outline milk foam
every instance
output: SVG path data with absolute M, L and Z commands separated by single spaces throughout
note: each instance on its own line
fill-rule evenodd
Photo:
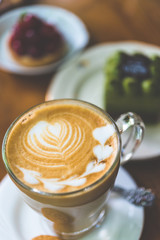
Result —
M 45 188 L 50 191 L 55 191 L 60 190 L 66 186 L 67 185 L 74 187 L 76 187 L 84 185 L 87 179 L 86 176 L 90 174 L 97 173 L 105 169 L 105 163 L 97 164 L 96 162 L 92 162 L 88 164 L 88 165 L 85 172 L 82 175 L 78 176 L 74 176 L 66 180 L 61 180 L 56 178 L 48 179 L 42 177 L 38 172 L 21 168 L 17 166 L 23 173 L 24 175 L 24 180 L 29 183 L 32 184 L 37 184 L 41 182 L 43 182 Z
M 18 166 L 16 167 L 18 168 L 23 172 L 24 178 L 25 181 L 33 185 L 34 184 L 38 184 L 39 182 L 37 178 L 39 176 L 40 178 L 41 174 L 36 171 L 30 170 L 25 169 Z
M 111 146 L 105 145 L 106 141 L 113 135 L 115 131 L 114 127 L 110 124 L 107 125 L 102 127 L 97 128 L 93 131 L 93 135 L 96 140 L 99 141 L 100 145 L 95 146 L 93 149 L 93 151 L 96 157 L 97 157 L 97 161 L 100 162 L 104 160 L 109 157 L 112 153 L 113 152 L 113 148 Z
M 85 139 L 85 133 L 83 133 L 81 128 L 77 126 L 77 128 L 73 130 L 72 126 L 69 122 L 62 120 L 64 121 L 54 123 L 53 125 L 45 121 L 41 121 L 31 128 L 29 132 L 27 137 L 28 145 L 27 150 L 38 156 L 42 156 L 46 158 L 52 157 L 53 158 L 61 159 L 68 150 L 69 152 L 67 156 L 68 157 L 78 150 L 83 141 L 82 135 Z M 37 184 L 41 182 L 43 183 L 45 188 L 50 191 L 55 191 L 60 190 L 67 185 L 71 186 L 76 187 L 84 185 L 87 180 L 87 176 L 91 174 L 100 172 L 100 171 L 104 170 L 106 164 L 100 162 L 111 156 L 113 148 L 104 143 L 114 134 L 115 130 L 112 125 L 109 124 L 107 125 L 93 130 L 93 135 L 96 140 L 100 143 L 93 148 L 93 152 L 97 159 L 97 161 L 93 161 L 88 164 L 85 171 L 82 175 L 78 176 L 73 176 L 68 179 L 64 180 L 57 178 L 43 178 L 39 172 L 29 170 L 18 167 L 23 172 L 25 181 L 31 184 Z M 59 164 L 50 166 L 49 164 L 46 166 L 53 167 L 62 167 L 65 165 Z M 67 144 L 71 139 L 71 137 L 73 137 L 71 144 L 66 148 Z
M 109 157 L 112 153 L 113 152 L 113 148 L 107 145 L 106 146 L 102 145 L 98 145 L 94 147 L 93 150 L 94 153 L 97 158 L 97 161 L 100 162 L 104 160 Z
M 109 138 L 113 135 L 115 131 L 114 127 L 110 124 L 107 125 L 102 127 L 97 128 L 94 130 L 93 131 L 93 135 L 96 140 L 98 140 L 101 145 L 104 145 Z
M 57 122 L 53 125 L 45 121 L 41 121 L 36 124 L 29 132 L 27 140 L 28 142 L 29 148 L 28 146 L 28 151 L 32 151 L 32 153 L 37 155 L 38 156 L 42 156 L 45 158 L 47 158 L 51 156 L 54 157 L 59 158 L 61 159 L 65 154 L 66 153 L 67 157 L 71 156 L 80 147 L 83 141 L 83 138 L 85 138 L 84 133 L 79 126 L 74 126 L 74 130 L 72 126 L 69 122 L 62 120 L 64 121 L 58 122 Z
M 54 106 L 48 110 L 44 109 L 47 112 L 40 111 L 40 115 L 36 114 L 33 114 L 34 117 L 24 122 L 22 118 L 23 126 L 17 124 L 17 130 L 11 136 L 11 144 L 8 151 L 10 151 L 12 156 L 10 162 L 14 169 L 16 167 L 16 172 L 21 180 L 22 181 L 32 187 L 36 187 L 41 190 L 46 191 L 57 192 L 74 191 L 89 185 L 104 175 L 114 161 L 117 143 L 115 132 L 115 129 L 112 124 L 98 114 L 87 109 L 77 106 L 65 109 L 62 105 L 62 110 L 59 108 L 55 111 Z M 12 159 L 16 159 L 13 162 Z

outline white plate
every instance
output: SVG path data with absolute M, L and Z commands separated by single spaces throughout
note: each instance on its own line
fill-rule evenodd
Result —
M 109 56 L 113 53 L 118 50 L 127 51 L 125 52 L 132 53 L 138 51 L 150 56 L 154 54 L 160 55 L 160 48 L 152 45 L 136 42 L 132 42 L 126 42 L 110 43 L 93 47 L 87 50 L 83 53 L 73 59 L 63 67 L 53 79 L 48 89 L 46 96 L 46 100 L 56 99 L 61 98 L 72 98 L 84 100 L 92 103 L 104 109 L 103 93 L 104 81 L 103 69 L 105 62 Z M 145 135 L 143 142 L 138 150 L 134 156 L 134 159 L 148 159 L 152 157 L 156 157 L 160 155 L 160 123 L 154 125 L 146 126 L 146 130 Z
M 23 7 L 10 11 L 1 16 L 0 21 L 0 68 L 12 72 L 19 74 L 30 75 L 45 73 L 53 71 L 57 67 L 63 62 L 75 53 L 85 47 L 89 39 L 89 35 L 85 26 L 81 20 L 77 16 L 70 12 L 64 9 L 47 5 L 35 5 L 31 6 Z M 50 23 L 54 24 L 60 30 L 64 37 L 66 41 L 68 46 L 68 50 L 65 56 L 58 61 L 47 65 L 35 67 L 28 67 L 22 66 L 15 62 L 10 55 L 7 46 L 7 37 L 12 28 L 15 24 L 19 18 L 19 16 L 25 12 L 27 13 L 31 13 L 35 14 Z
M 41 235 L 51 235 L 51 233 L 48 229 L 44 227 L 41 220 L 40 215 L 35 212 L 20 198 L 16 188 L 15 187 L 8 176 L 1 182 L 0 188 L 0 233 L 1 239 L 6 240 L 16 239 L 17 240 L 30 240 L 35 237 Z M 137 207 L 129 203 L 120 197 L 114 194 L 111 194 L 106 206 L 107 208 L 107 215 L 105 219 L 100 228 L 95 229 L 91 233 L 80 239 L 83 240 L 129 240 L 138 240 L 140 237 L 143 229 L 144 219 L 144 209 L 141 207 Z M 127 189 L 136 187 L 135 183 L 131 176 L 121 167 L 119 171 L 118 176 L 115 183 Z M 52 235 L 56 235 L 53 232 Z

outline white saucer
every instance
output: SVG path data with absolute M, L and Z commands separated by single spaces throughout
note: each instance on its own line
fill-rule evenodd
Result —
M 35 237 L 41 235 L 52 235 L 47 228 L 48 232 L 43 228 L 41 219 L 39 215 L 27 205 L 20 197 L 15 187 L 8 176 L 6 176 L 0 185 L 0 233 L 1 239 L 6 240 L 16 239 L 17 240 L 30 240 Z M 129 203 L 117 195 L 111 194 L 109 200 L 107 204 L 107 215 L 101 227 L 94 230 L 79 240 L 122 240 L 138 240 L 140 237 L 143 229 L 144 219 L 144 209 L 141 207 L 137 207 Z M 127 189 L 136 187 L 136 184 L 133 179 L 128 173 L 128 172 L 121 167 L 118 176 L 116 180 L 116 184 L 122 186 Z
M 87 101 L 92 103 L 104 109 L 103 93 L 104 81 L 103 69 L 105 62 L 110 55 L 117 50 L 121 50 L 130 53 L 137 51 L 141 52 L 149 56 L 154 55 L 152 54 L 160 55 L 160 48 L 152 45 L 136 42 L 125 41 L 125 42 L 111 43 L 100 45 L 90 48 L 83 53 L 70 60 L 65 66 L 64 65 L 61 69 L 52 80 L 47 92 L 46 96 L 46 100 L 65 98 L 73 98 Z M 160 123 L 154 125 L 146 126 L 146 130 L 145 135 L 143 142 L 138 150 L 134 156 L 134 159 L 148 159 L 152 157 L 156 157 L 160 155 Z
M 2 15 L 0 19 L 0 68 L 5 70 L 19 74 L 29 75 L 33 75 L 51 72 L 63 62 L 73 55 L 75 53 L 79 51 L 84 48 L 87 44 L 89 39 L 89 35 L 85 26 L 81 20 L 77 16 L 70 12 L 64 9 L 57 7 L 46 5 L 31 5 L 33 6 L 22 7 L 15 10 L 12 10 Z M 19 16 L 24 13 L 32 13 L 44 19 L 50 23 L 52 23 L 57 26 L 57 27 L 61 32 L 66 40 L 69 49 L 64 57 L 58 61 L 44 66 L 32 67 L 25 67 L 20 65 L 13 60 L 10 55 L 7 46 L 7 37 L 12 28 L 15 24 L 19 18 Z

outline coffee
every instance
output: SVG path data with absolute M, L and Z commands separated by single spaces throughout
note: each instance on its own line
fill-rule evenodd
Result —
M 41 191 L 55 193 L 65 193 L 80 190 L 92 184 L 102 177 L 111 167 L 116 157 L 118 146 L 118 139 L 115 127 L 111 121 L 104 113 L 93 110 L 91 106 L 86 106 L 83 104 L 75 101 L 74 103 L 59 101 L 47 102 L 31 109 L 21 116 L 15 123 L 8 135 L 6 143 L 6 156 L 8 160 L 9 167 L 17 178 L 23 183 L 31 188 L 35 188 Z
M 43 103 L 34 107 L 21 115 L 9 128 L 4 138 L 2 149 L 3 159 L 7 170 L 11 178 L 19 190 L 21 195 L 27 204 L 44 216 L 52 233 L 54 227 L 54 232 L 64 239 L 76 239 L 95 226 L 99 225 L 105 217 L 106 209 L 106 200 L 109 192 L 115 181 L 119 167 L 120 159 L 124 162 L 130 158 L 142 140 L 144 129 L 144 125 L 140 117 L 133 113 L 128 113 L 121 115 L 115 123 L 107 113 L 95 106 L 88 103 L 76 100 L 66 99 L 62 99 Z M 132 134 L 121 152 L 122 148 L 120 135 L 130 127 L 133 127 Z

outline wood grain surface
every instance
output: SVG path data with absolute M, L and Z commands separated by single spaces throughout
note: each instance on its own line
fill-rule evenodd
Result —
M 78 15 L 83 20 L 87 27 L 91 38 L 88 47 L 99 43 L 115 41 L 132 40 L 141 41 L 154 44 L 160 46 L 160 0 L 79 0 L 45 0 L 47 1 L 38 0 L 36 1 L 28 1 L 33 4 L 45 4 L 59 6 L 67 9 Z M 1 145 L 5 133 L 12 121 L 20 114 L 28 108 L 36 104 L 44 101 L 46 91 L 53 74 L 44 75 L 33 77 L 22 76 L 5 72 L 0 69 L 0 143 Z M 159 157 L 145 161 L 134 161 L 126 164 L 125 167 L 135 180 L 139 186 L 143 186 L 148 188 L 152 188 L 156 195 L 156 202 L 154 207 L 145 210 L 145 222 L 141 240 L 160 240 L 160 155 Z M 0 6 L 0 13 L 8 11 L 8 9 L 14 7 L 9 0 L 5 7 L 4 6 L 3 0 Z M 0 157 L 0 180 L 5 176 L 6 172 L 3 164 L 2 157 Z M 22 5 L 28 3 L 25 1 L 19 3 Z

